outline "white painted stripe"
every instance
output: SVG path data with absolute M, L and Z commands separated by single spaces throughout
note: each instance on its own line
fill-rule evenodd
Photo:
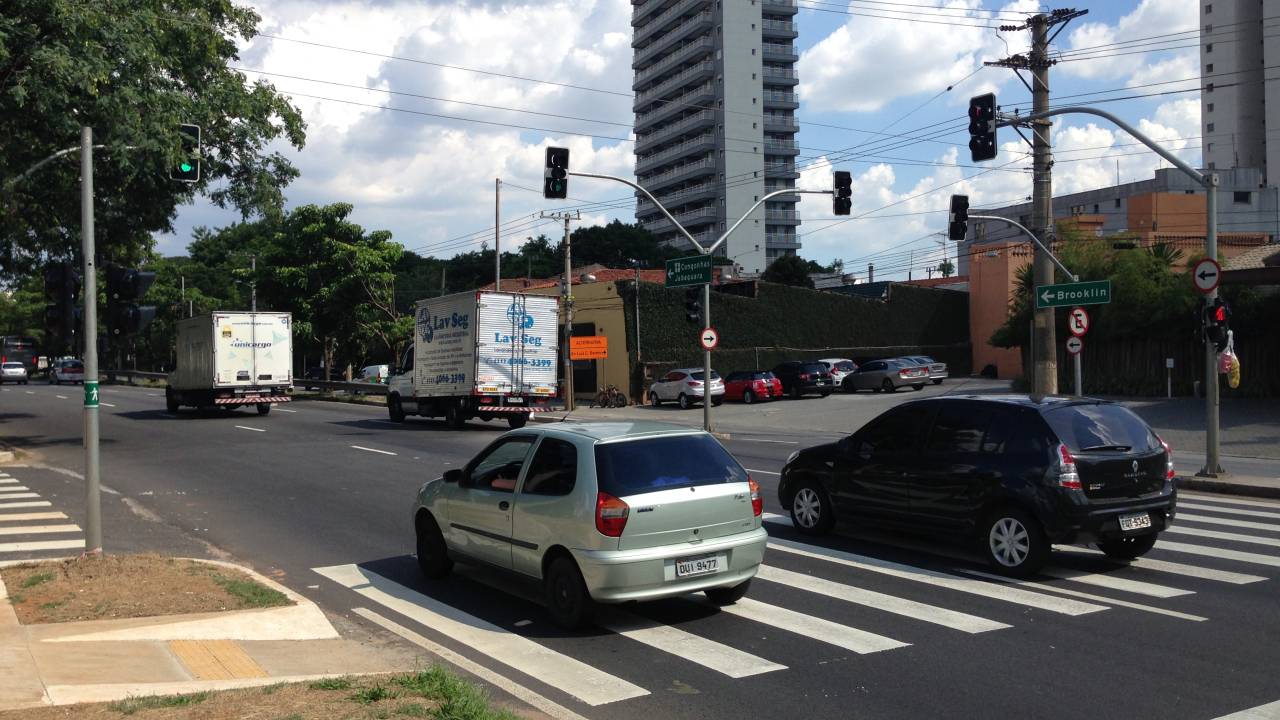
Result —
M 40 541 L 8 543 L 0 543 L 0 552 L 26 552 L 44 550 L 81 549 L 86 545 L 84 539 L 74 540 Z
M 1177 511 L 1187 509 L 1207 511 L 1235 515 L 1273 519 L 1280 519 L 1280 512 L 1274 512 L 1256 511 L 1190 503 L 1179 501 L 1177 505 Z
M 375 453 L 394 456 L 398 455 L 397 453 L 388 451 L 370 448 L 361 446 L 351 445 L 350 447 L 354 449 Z
M 1157 572 L 1161 572 L 1196 578 L 1236 584 L 1248 584 L 1268 579 L 1260 576 L 1202 567 L 1153 559 L 1148 557 L 1142 557 L 1128 562 L 1129 567 Z M 1070 546 L 1069 550 L 1078 553 L 1086 553 L 1096 555 L 1104 555 L 1100 550 L 1075 546 Z
M 41 520 L 62 519 L 68 518 L 63 512 L 34 512 L 32 513 L 24 513 L 0 514 L 0 522 L 11 522 Z
M 1092 573 L 1056 568 L 1045 568 L 1040 573 L 1052 577 L 1090 585 L 1160 598 L 1169 598 L 1192 594 L 1192 591 L 1164 586 L 1146 582 L 1120 577 L 1105 573 Z
M 20 485 L 13 486 L 0 487 L 0 493 L 7 493 L 29 491 L 29 487 Z
M 265 429 L 245 426 L 236 425 L 235 428 L 245 430 L 259 432 L 265 432 Z
M 113 408 L 117 407 L 115 404 L 102 402 L 100 404 L 105 407 L 108 407 Z
M 779 472 L 768 471 L 756 469 L 751 469 L 747 468 L 749 473 L 755 473 L 773 475 L 777 475 L 781 476 Z
M 1124 607 L 1133 609 L 1195 622 L 1204 622 L 1207 618 L 1148 605 L 1085 593 L 1054 585 L 1050 585 L 1027 580 L 1021 580 L 975 570 L 956 568 L 959 572 L 1021 587 L 1027 587 L 1102 602 L 1119 607 Z
M 859 654 L 865 654 L 904 647 L 910 644 L 777 606 L 764 603 L 747 598 L 743 598 L 733 605 L 723 606 L 719 610 L 739 617 L 840 647 Z
M 1280 558 L 1262 554 L 1163 540 L 1159 540 L 1156 545 L 1156 549 L 1211 557 L 1221 559 L 1225 559 L 1274 567 L 1280 567 Z
M 11 390 L 6 388 L 2 389 L 3 392 L 11 392 Z
M 868 590 L 800 573 L 761 564 L 757 573 L 758 578 L 814 593 L 974 634 L 1012 627 L 1003 623 L 878 592 Z
M 614 611 L 597 617 L 597 624 L 628 638 L 703 666 L 732 678 L 742 678 L 779 670 L 785 670 L 786 666 L 769 661 L 734 648 L 625 611 Z
M 1166 534 L 1187 535 L 1197 537 L 1261 545 L 1280 548 L 1280 538 L 1270 538 L 1227 532 L 1179 526 L 1176 525 L 1165 529 Z
M 884 560 L 841 551 L 802 544 L 780 539 L 771 538 L 768 543 L 769 547 L 791 553 L 844 565 L 866 571 L 875 572 L 930 585 L 1036 608 L 1065 615 L 1075 616 L 1106 610 L 1105 606 L 1075 601 L 1021 590 Z
M 62 395 L 55 395 L 56 398 L 61 399 L 68 399 L 68 396 Z
M 1273 510 L 1280 510 L 1280 502 L 1263 500 L 1257 500 L 1225 496 L 1220 494 L 1211 495 L 1179 492 L 1179 499 L 1185 498 L 1217 504 L 1253 506 L 1269 508 Z
M 29 391 L 25 391 L 25 394 L 32 395 L 36 394 L 35 393 L 34 391 L 27 390 Z
M 0 484 L 14 484 L 20 482 L 16 479 L 6 474 L 0 474 Z
M 796 445 L 800 443 L 797 441 L 785 441 L 765 439 L 749 438 L 733 438 L 734 441 L 779 444 Z
M 74 532 L 80 532 L 81 528 L 77 525 L 73 524 L 64 524 L 60 525 L 15 526 L 0 526 L 0 535 L 48 534 Z
M 511 680 L 405 627 L 366 608 L 353 608 L 353 612 L 377 624 L 484 681 L 525 702 L 556 720 L 586 720 L 586 718 Z
M 1221 518 L 1189 514 L 1178 512 L 1175 518 L 1177 522 L 1188 522 L 1221 525 L 1240 528 L 1261 530 L 1272 532 L 1280 532 L 1280 524 L 1255 522 L 1228 518 Z
M 352 590 L 370 600 L 401 614 L 458 642 L 562 691 L 590 705 L 600 705 L 650 694 L 647 690 L 527 639 L 353 564 L 312 569 L 317 573 Z
M 1221 716 L 1214 720 L 1280 720 L 1280 701 L 1276 701 L 1268 704 L 1240 711 L 1227 715 Z
M 0 509 L 32 508 L 35 507 L 47 507 L 51 506 L 51 502 L 47 501 L 25 501 L 23 502 L 0 502 Z
M 297 411 L 295 410 L 276 407 L 275 410 L 277 412 L 292 413 L 296 413 Z
M 36 498 L 40 497 L 38 493 L 29 492 L 16 492 L 12 493 L 0 494 L 0 501 L 4 501 L 25 498 Z M 7 507 L 14 507 L 14 505 L 8 505 L 0 504 L 0 508 Z

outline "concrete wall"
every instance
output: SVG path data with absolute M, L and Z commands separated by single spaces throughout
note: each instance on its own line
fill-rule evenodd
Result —
M 1183 193 L 1148 193 L 1130 198 L 1128 204 L 1128 228 L 1130 232 L 1195 233 L 1204 233 L 1206 229 L 1206 197 L 1201 194 L 1190 195 Z
M 969 306 L 970 328 L 974 372 L 980 372 L 987 364 L 995 364 L 1000 379 L 1011 379 L 1022 374 L 1022 359 L 1019 350 L 994 347 L 988 343 L 989 338 L 1007 319 L 1011 295 L 1015 291 L 1017 270 L 1031 262 L 1031 254 L 1028 249 L 1002 242 L 975 245 L 975 253 L 970 259 L 969 287 L 970 291 Z

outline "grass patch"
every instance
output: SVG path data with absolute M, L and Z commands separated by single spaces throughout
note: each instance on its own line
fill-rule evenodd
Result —
M 399 696 L 399 693 L 381 684 L 379 684 L 359 690 L 351 698 L 362 704 L 369 705 L 385 700 L 394 698 Z
M 124 715 L 132 715 L 142 710 L 189 707 L 205 701 L 211 696 L 212 692 L 201 692 L 185 695 L 157 696 L 149 696 L 137 697 L 115 702 L 108 704 L 109 708 Z
M 408 717 L 426 717 L 430 716 L 430 710 L 421 704 L 415 703 L 410 703 L 401 706 L 396 709 L 396 714 Z
M 246 606 L 256 608 L 271 607 L 289 604 L 288 598 L 282 593 L 251 580 L 239 580 L 226 578 L 217 574 L 214 579 L 227 593 L 241 600 Z
M 487 696 L 482 689 L 455 676 L 440 666 L 433 666 L 427 670 L 397 678 L 396 683 L 406 690 L 438 702 L 438 706 L 431 711 L 431 715 L 439 720 L 517 720 L 517 716 L 506 711 L 491 707 Z
M 9 602 L 13 605 L 17 605 L 21 604 L 25 602 L 25 597 L 21 594 L 14 593 L 9 595 L 8 598 Z
M 52 601 L 40 604 L 41 609 L 46 610 L 52 610 L 57 608 L 65 603 L 65 600 L 60 600 L 56 601 Z
M 338 677 L 336 678 L 327 678 L 316 681 L 309 684 L 309 688 L 315 690 L 347 690 L 351 688 L 353 684 L 351 678 L 345 677 Z
M 50 581 L 56 578 L 55 573 L 39 573 L 27 577 L 21 584 L 21 588 L 31 588 Z

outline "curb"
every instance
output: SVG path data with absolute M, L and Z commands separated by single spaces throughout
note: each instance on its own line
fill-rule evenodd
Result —
M 1182 476 L 1178 476 L 1178 488 L 1220 494 L 1245 496 L 1272 499 L 1280 499 L 1280 486 L 1271 486 L 1229 482 L 1229 481 Z

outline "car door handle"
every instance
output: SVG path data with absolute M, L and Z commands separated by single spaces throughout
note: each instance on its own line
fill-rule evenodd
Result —
M 510 509 L 510 502 L 505 500 L 498 504 L 499 509 L 504 511 Z

